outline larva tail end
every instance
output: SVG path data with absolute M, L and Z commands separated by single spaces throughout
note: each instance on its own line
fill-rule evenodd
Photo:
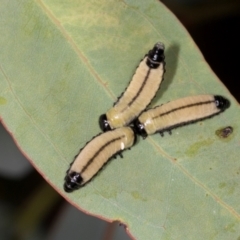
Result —
M 111 128 L 107 119 L 107 118 L 106 114 L 102 114 L 99 118 L 99 125 L 102 131 L 105 132 L 111 130 Z
M 79 189 L 83 180 L 83 179 L 80 174 L 75 172 L 71 172 L 70 174 L 68 173 L 65 178 L 64 189 L 68 193 L 73 191 Z
M 147 134 L 142 123 L 137 119 L 133 122 L 133 123 L 135 131 L 134 132 L 143 137 L 144 140 L 147 136 Z
M 221 110 L 222 111 L 223 111 L 230 107 L 230 101 L 227 99 L 219 95 L 215 95 L 214 97 L 217 108 Z
M 165 56 L 164 55 L 164 48 L 165 48 L 163 43 L 162 43 L 159 42 L 155 44 L 152 50 L 150 50 L 148 54 L 148 58 L 146 63 L 150 68 L 154 68 L 154 69 L 159 67 L 160 63 L 164 61 Z

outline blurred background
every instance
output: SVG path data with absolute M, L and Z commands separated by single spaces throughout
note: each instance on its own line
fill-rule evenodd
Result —
M 117 222 L 109 223 L 83 213 L 76 209 L 68 203 L 53 189 L 46 182 L 30 164 L 26 158 L 20 153 L 12 139 L 0 123 L 0 234 L 0 238 L 4 240 L 39 239 L 63 240 L 67 239 L 76 240 L 82 239 L 87 240 L 129 240 L 130 238 L 126 233 L 123 226 Z M 217 75 L 237 100 L 240 101 L 240 93 L 238 83 L 239 76 L 238 72 L 240 51 L 238 44 L 240 40 L 238 33 L 240 29 L 240 0 L 161 0 L 178 18 L 186 28 L 202 52 L 206 60 Z

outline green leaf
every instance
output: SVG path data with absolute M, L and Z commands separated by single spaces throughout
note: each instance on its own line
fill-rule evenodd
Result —
M 78 208 L 110 221 L 118 220 L 126 224 L 132 236 L 139 240 L 178 239 L 240 239 L 240 204 L 239 197 L 240 187 L 239 108 L 238 104 L 212 72 L 189 35 L 174 16 L 160 2 L 153 0 L 144 1 L 130 0 L 121 1 L 113 0 L 78 0 L 66 1 L 48 0 L 38 1 L 2 0 L 0 11 L 0 115 L 2 121 L 22 151 L 42 175 L 57 191 Z M 166 69 L 165 80 L 152 105 L 155 105 L 186 96 L 205 93 L 225 95 L 231 102 L 231 107 L 221 115 L 206 121 L 174 130 L 172 136 L 167 135 L 163 138 L 157 135 L 139 141 L 131 150 L 124 152 L 124 158 L 114 160 L 91 182 L 85 187 L 70 194 L 65 193 L 62 188 L 65 173 L 77 152 L 86 142 L 99 133 L 98 116 L 109 109 L 127 85 L 141 58 L 158 41 L 164 42 L 166 49 Z M 235 131 L 225 140 L 218 137 L 216 130 L 231 125 Z

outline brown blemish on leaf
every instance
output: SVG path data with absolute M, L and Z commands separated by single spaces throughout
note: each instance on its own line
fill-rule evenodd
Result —
M 228 140 L 232 139 L 233 133 L 233 128 L 232 126 L 228 126 L 223 128 L 222 128 L 215 131 L 215 133 L 219 138 L 220 139 L 224 141 L 230 141 Z

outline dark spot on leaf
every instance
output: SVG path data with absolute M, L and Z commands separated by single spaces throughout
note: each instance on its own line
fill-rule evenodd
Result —
M 228 138 L 233 132 L 233 127 L 229 126 L 216 130 L 215 134 L 220 138 Z

